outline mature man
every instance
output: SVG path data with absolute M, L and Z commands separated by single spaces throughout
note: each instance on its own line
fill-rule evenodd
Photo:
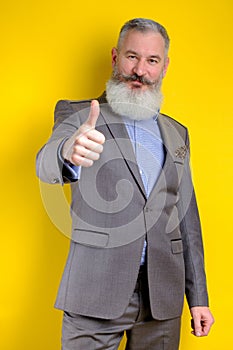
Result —
M 70 251 L 55 306 L 64 310 L 62 343 L 63 350 L 88 349 L 117 349 L 125 331 L 127 336 L 127 349 L 153 349 L 174 350 L 179 348 L 180 321 L 185 293 L 193 321 L 193 334 L 197 336 L 207 335 L 214 320 L 209 310 L 204 268 L 202 238 L 197 207 L 190 174 L 189 161 L 189 145 L 187 129 L 173 119 L 159 112 L 162 99 L 160 88 L 168 66 L 169 37 L 164 27 L 154 21 L 145 19 L 133 19 L 122 26 L 117 47 L 112 50 L 113 74 L 106 87 L 106 93 L 97 100 L 89 101 L 61 101 L 56 105 L 54 130 L 50 139 L 38 154 L 37 162 L 38 176 L 44 181 L 50 183 L 70 183 L 72 190 L 72 235 Z

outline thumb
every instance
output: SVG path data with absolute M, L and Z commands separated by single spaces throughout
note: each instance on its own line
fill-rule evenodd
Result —
M 91 127 L 91 128 L 95 128 L 96 124 L 100 111 L 99 102 L 96 100 L 92 100 L 90 110 L 90 112 L 85 124 Z
M 197 317 L 193 317 L 192 322 L 193 334 L 197 336 L 197 337 L 202 335 L 202 329 L 201 320 Z

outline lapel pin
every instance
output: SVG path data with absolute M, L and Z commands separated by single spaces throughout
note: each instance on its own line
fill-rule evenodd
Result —
M 178 148 L 175 152 L 175 156 L 181 159 L 184 159 L 186 155 L 187 151 L 187 147 L 186 146 L 182 146 Z

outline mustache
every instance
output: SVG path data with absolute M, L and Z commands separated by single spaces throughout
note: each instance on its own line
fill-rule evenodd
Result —
M 142 76 L 137 75 L 136 73 L 131 75 L 128 75 L 117 73 L 115 74 L 114 75 L 114 80 L 118 81 L 131 82 L 137 82 L 135 81 L 142 83 L 140 84 L 151 86 L 155 84 L 157 82 L 151 81 Z

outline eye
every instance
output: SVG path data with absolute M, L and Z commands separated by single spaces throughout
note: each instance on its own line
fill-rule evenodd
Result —
M 132 55 L 128 55 L 128 59 L 132 61 L 137 59 L 136 55 L 134 55 L 130 54 Z
M 148 60 L 149 64 L 154 65 L 159 63 L 159 61 L 160 60 L 151 58 Z

